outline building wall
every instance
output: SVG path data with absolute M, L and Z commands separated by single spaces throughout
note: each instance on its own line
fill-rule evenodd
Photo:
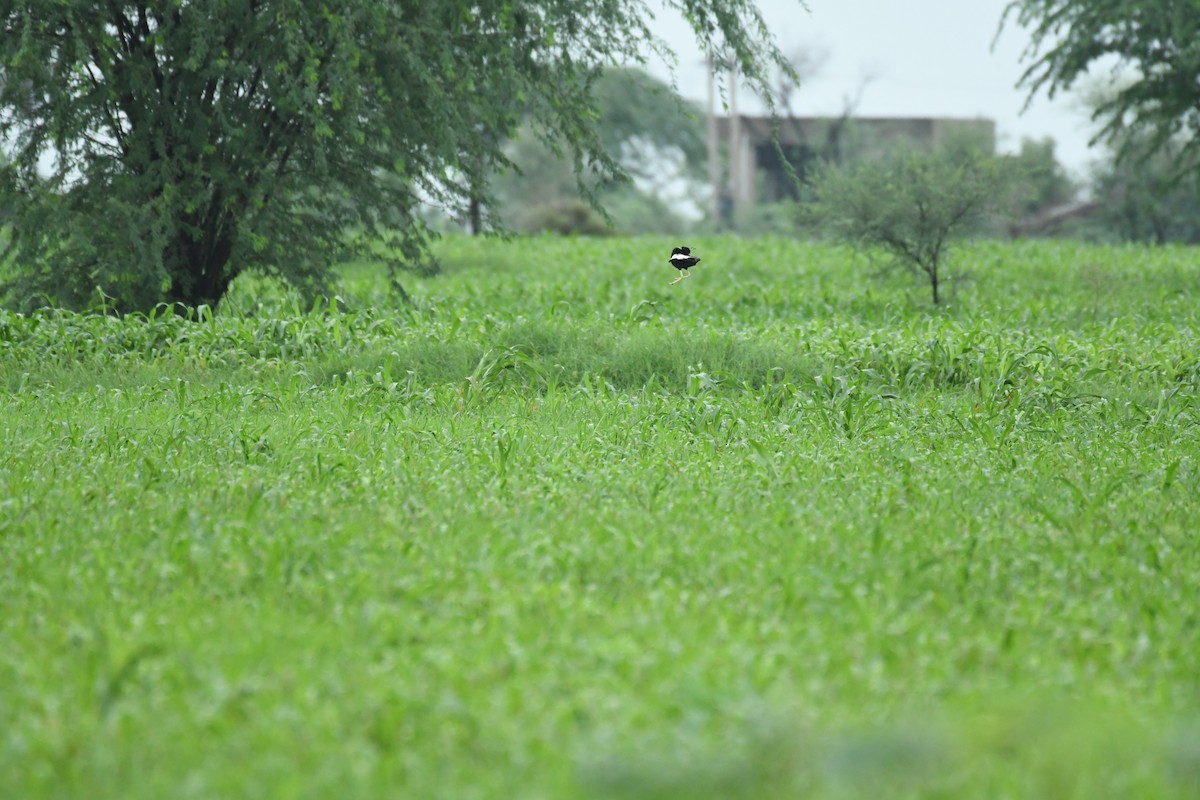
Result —
M 880 157 L 899 146 L 940 147 L 960 137 L 974 138 L 986 152 L 995 153 L 995 121 L 982 118 L 967 119 L 947 118 L 780 118 L 743 116 L 739 117 L 735 151 L 730 151 L 731 117 L 718 117 L 715 122 L 718 141 L 725 144 L 730 177 L 728 192 L 735 208 L 750 207 L 760 200 L 768 202 L 786 198 L 788 181 L 774 153 L 773 134 L 778 129 L 779 144 L 792 154 L 806 153 L 816 160 L 846 163 Z M 791 158 L 793 166 L 802 177 L 807 166 Z

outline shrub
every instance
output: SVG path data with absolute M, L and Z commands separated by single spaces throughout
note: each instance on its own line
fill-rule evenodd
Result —
M 813 186 L 817 199 L 809 213 L 814 222 L 837 238 L 855 245 L 882 248 L 901 264 L 929 277 L 934 305 L 938 303 L 941 268 L 952 240 L 980 224 L 991 214 L 1004 208 L 1012 180 L 998 159 L 975 150 L 953 148 L 936 151 L 906 151 L 883 161 L 867 162 L 845 168 L 827 167 L 819 171 Z
M 549 232 L 567 235 L 606 235 L 613 232 L 596 210 L 585 202 L 577 199 L 564 199 L 534 207 L 525 216 L 520 226 L 523 231 L 534 233 Z

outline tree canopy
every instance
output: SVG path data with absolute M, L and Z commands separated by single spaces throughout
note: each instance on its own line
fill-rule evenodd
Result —
M 247 269 L 277 275 L 303 288 L 321 288 L 335 262 L 385 243 L 405 259 L 419 258 L 425 238 L 416 209 L 429 201 L 457 211 L 488 189 L 486 171 L 507 161 L 501 144 L 522 118 L 568 152 L 576 169 L 617 176 L 623 167 L 605 148 L 595 126 L 595 81 L 605 65 L 639 62 L 650 51 L 667 50 L 646 25 L 651 12 L 643 0 L 586 3 L 575 0 L 350 0 L 334 5 L 314 0 L 191 0 L 99 3 L 94 0 L 0 0 L 0 139 L 10 159 L 0 172 L 0 199 L 11 206 L 9 255 L 19 275 L 7 288 L 17 298 L 48 297 L 79 306 L 100 290 L 120 309 L 144 308 L 165 300 L 189 305 L 218 302 L 236 276 Z M 731 53 L 751 85 L 763 85 L 773 67 L 785 63 L 752 0 L 664 0 L 692 24 L 698 53 L 710 47 Z
M 1030 63 L 1020 82 L 1033 95 L 1044 89 L 1049 95 L 1071 88 L 1099 64 L 1132 73 L 1132 79 L 1115 82 L 1115 90 L 1094 107 L 1093 118 L 1102 125 L 1098 138 L 1118 143 L 1124 150 L 1143 141 L 1153 150 L 1176 138 L 1185 144 L 1178 156 L 1190 159 L 1194 166 L 1200 146 L 1200 0 L 1014 0 L 1007 6 L 1001 28 L 1010 17 L 1032 32 L 1032 41 L 1026 56 Z M 1145 134 L 1134 138 L 1125 135 L 1131 126 Z

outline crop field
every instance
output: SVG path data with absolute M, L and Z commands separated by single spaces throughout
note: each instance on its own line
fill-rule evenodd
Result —
M 336 305 L 304 303 L 266 282 L 243 281 L 217 312 L 131 316 L 0 313 L 0 795 L 9 798 L 1190 798 L 1200 789 L 1200 250 L 1091 247 L 1072 243 L 971 243 L 954 252 L 942 307 L 930 305 L 927 287 L 860 252 L 791 240 L 712 238 L 689 242 L 703 261 L 677 286 L 665 238 L 442 240 L 440 275 L 405 278 L 406 305 L 369 263 L 345 269 Z

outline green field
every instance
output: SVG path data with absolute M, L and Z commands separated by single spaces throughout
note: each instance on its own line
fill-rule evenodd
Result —
M 369 264 L 346 270 L 337 309 L 303 304 L 271 285 L 244 282 L 213 317 L 0 316 L 0 795 L 7 798 L 721 798 L 824 797 L 1020 798 L 1197 797 L 1200 775 L 1200 250 L 974 243 L 955 252 L 944 308 L 930 307 L 927 288 L 858 252 L 785 240 L 700 239 L 694 278 L 670 287 L 669 240 L 648 239 L 442 241 L 443 273 L 405 283 L 414 303 L 403 306 Z

